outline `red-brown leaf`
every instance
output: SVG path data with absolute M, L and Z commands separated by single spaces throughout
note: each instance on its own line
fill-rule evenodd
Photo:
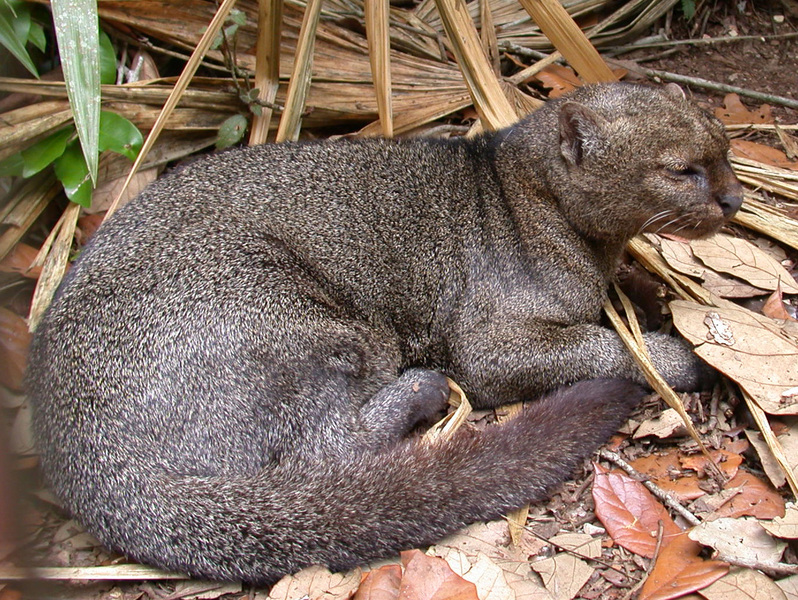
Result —
M 395 600 L 399 598 L 400 586 L 402 579 L 402 570 L 400 565 L 394 564 L 390 564 L 369 572 L 365 576 L 352 600 Z
M 451 570 L 446 561 L 440 558 L 428 556 L 418 550 L 401 552 L 402 562 L 405 568 L 405 572 L 401 582 L 399 594 L 403 600 L 478 600 L 476 588 L 474 584 L 465 580 Z
M 14 390 L 21 390 L 24 373 L 31 336 L 26 323 L 24 319 L 15 313 L 5 308 L 0 307 L 0 383 Z
M 595 476 L 592 493 L 596 506 L 595 513 L 616 543 L 639 555 L 650 558 L 654 556 L 660 521 L 663 527 L 663 544 L 673 537 L 681 534 L 681 530 L 671 518 L 667 511 L 641 483 L 634 480 L 619 470 L 610 472 L 594 462 Z
M 639 600 L 669 600 L 706 587 L 722 577 L 728 572 L 729 564 L 718 561 L 703 560 L 698 556 L 702 549 L 701 545 L 689 539 L 687 532 L 683 532 L 663 545 L 654 567 L 648 577 L 640 593 Z

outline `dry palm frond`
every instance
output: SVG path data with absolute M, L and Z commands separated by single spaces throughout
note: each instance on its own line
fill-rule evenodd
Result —
M 382 133 L 384 137 L 393 137 L 393 115 L 391 81 L 389 22 L 389 0 L 365 0 L 365 18 L 368 40 L 370 61 Z
M 258 29 L 255 58 L 256 63 L 255 74 L 255 88 L 259 90 L 258 100 L 262 102 L 261 114 L 254 117 L 250 135 L 249 143 L 253 145 L 266 142 L 273 110 L 269 105 L 274 103 L 279 85 L 280 45 L 282 26 L 283 0 L 259 0 Z

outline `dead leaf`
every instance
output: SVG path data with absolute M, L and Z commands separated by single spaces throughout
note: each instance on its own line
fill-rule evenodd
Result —
M 571 551 L 580 557 L 593 559 L 601 557 L 601 539 L 592 537 L 593 536 L 583 533 L 566 533 L 551 537 L 549 541 L 556 547 Z
M 576 596 L 579 591 L 590 578 L 595 570 L 584 561 L 570 554 L 562 552 L 553 557 L 531 563 L 532 568 L 540 575 L 547 590 L 558 600 L 570 600 Z
M 704 589 L 700 590 L 700 594 L 708 600 L 743 600 L 747 599 L 756 600 L 786 600 L 784 593 L 768 576 L 754 570 L 734 567 L 726 575 Z
M 722 275 L 712 270 L 708 269 L 704 272 L 702 286 L 709 291 L 723 298 L 750 298 L 764 295 L 766 291 L 748 284 L 736 278 L 726 275 Z
M 796 321 L 786 309 L 783 300 L 783 296 L 781 286 L 778 287 L 768 298 L 762 308 L 762 313 L 766 316 L 776 319 Z
M 668 600 L 680 597 L 690 592 L 701 590 L 727 574 L 729 568 L 728 564 L 718 561 L 704 560 L 699 557 L 701 545 L 689 539 L 686 531 L 672 538 L 662 547 L 656 562 L 640 592 L 639 600 Z
M 706 492 L 700 487 L 698 476 L 694 473 L 684 471 L 680 458 L 680 453 L 676 447 L 665 451 L 653 453 L 648 456 L 639 457 L 629 463 L 639 472 L 646 475 L 650 480 L 661 488 L 671 493 L 681 501 L 686 502 L 703 496 Z
M 783 517 L 776 517 L 770 521 L 760 521 L 762 527 L 776 537 L 788 539 L 798 539 L 798 507 L 793 504 L 788 504 L 785 509 L 785 513 Z
M 681 273 L 702 279 L 707 268 L 696 259 L 689 243 L 669 239 L 665 237 L 653 236 L 654 244 L 659 246 L 663 257 L 672 268 Z
M 549 98 L 557 98 L 572 91 L 583 84 L 572 68 L 556 64 L 551 64 L 536 74 L 534 78 L 541 82 L 544 88 L 550 88 Z M 626 69 L 621 68 L 617 68 L 612 71 L 619 80 L 623 78 L 628 72 Z
M 783 128 L 779 127 L 778 123 L 774 123 L 776 132 L 785 150 L 787 157 L 792 160 L 798 159 L 798 140 L 794 137 L 786 132 Z
M 710 518 L 715 519 L 725 517 L 753 516 L 762 519 L 770 519 L 783 516 L 785 512 L 784 500 L 778 492 L 766 483 L 744 470 L 740 470 L 737 475 L 725 484 L 724 489 L 729 490 L 737 488 L 738 492 L 712 514 Z
M 755 245 L 743 239 L 719 233 L 705 239 L 690 241 L 693 254 L 707 266 L 717 271 L 727 273 L 745 281 L 758 288 L 771 291 L 776 290 L 780 284 L 785 293 L 798 293 L 798 284 L 780 263 Z
M 692 302 L 676 300 L 669 304 L 674 322 L 680 333 L 696 346 L 695 352 L 708 363 L 734 380 L 748 392 L 765 412 L 772 414 L 798 414 L 798 390 L 793 394 L 791 390 L 798 387 L 798 371 L 795 367 L 798 360 L 798 345 L 783 334 L 778 324 L 741 307 L 726 306 L 722 308 L 708 307 Z
M 337 600 L 349 596 L 359 587 L 361 580 L 361 572 L 360 568 L 344 573 L 332 573 L 326 568 L 316 565 L 304 569 L 298 573 L 284 577 L 269 591 L 268 600 L 295 600 L 296 598 L 309 597 L 315 600 Z
M 738 95 L 734 93 L 730 93 L 725 96 L 724 101 L 724 107 L 715 108 L 715 116 L 722 121 L 725 125 L 740 124 L 769 124 L 774 122 L 769 105 L 764 104 L 754 111 L 749 111 L 742 103 Z
M 395 600 L 399 598 L 399 592 L 402 575 L 402 570 L 400 565 L 396 564 L 390 564 L 369 572 L 365 576 L 352 600 Z
M 762 435 L 761 432 L 747 429 L 745 432 L 747 437 L 756 451 L 766 475 L 774 487 L 779 488 L 785 485 L 787 481 L 785 474 Z M 783 448 L 786 453 L 786 448 Z
M 661 439 L 668 438 L 674 436 L 681 436 L 686 435 L 686 430 L 683 420 L 676 410 L 668 408 L 657 416 L 657 417 L 643 421 L 633 434 L 634 439 L 653 435 Z
M 774 564 L 779 563 L 787 544 L 773 539 L 755 517 L 743 517 L 741 518 L 722 518 L 704 522 L 695 527 L 688 532 L 690 539 L 712 548 L 718 552 L 721 558 L 742 560 L 748 563 L 755 562 L 766 564 Z
M 798 170 L 798 161 L 790 160 L 784 152 L 766 145 L 740 139 L 733 139 L 730 143 L 734 155 L 761 163 L 780 168 L 792 170 Z
M 595 478 L 592 492 L 596 507 L 596 515 L 605 527 L 615 543 L 641 556 L 652 558 L 655 552 L 660 521 L 663 528 L 663 543 L 668 539 L 680 535 L 682 531 L 671 518 L 667 511 L 641 483 L 634 480 L 620 470 L 608 471 L 598 464 L 594 463 Z
M 793 575 L 793 576 L 776 581 L 776 585 L 783 591 L 787 600 L 798 600 L 798 575 Z
M 447 554 L 443 557 L 455 573 L 475 585 L 480 600 L 505 600 L 513 597 L 513 592 L 506 579 L 504 570 L 494 561 L 484 554 L 479 553 L 475 558 L 471 559 L 458 549 L 447 548 Z
M 473 583 L 467 581 L 452 571 L 446 561 L 440 558 L 428 556 L 418 550 L 401 552 L 402 562 L 405 569 L 400 588 L 400 597 L 404 600 L 478 600 L 477 590 Z
M 0 307 L 0 383 L 14 390 L 22 390 L 24 374 L 31 337 L 26 321 L 22 317 L 4 307 Z
M 228 583 L 205 581 L 181 581 L 176 584 L 174 596 L 187 600 L 213 600 L 229 594 L 240 594 L 242 591 L 242 583 Z
M 41 272 L 41 266 L 30 268 L 38 253 L 39 250 L 21 242 L 16 244 L 6 256 L 0 262 L 0 272 L 17 273 L 22 276 L 33 279 L 37 279 Z

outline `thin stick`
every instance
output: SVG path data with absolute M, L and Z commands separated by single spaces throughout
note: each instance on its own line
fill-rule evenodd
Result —
M 654 495 L 675 512 L 682 516 L 687 522 L 694 526 L 700 524 L 700 520 L 682 505 L 668 492 L 664 490 L 649 480 L 616 453 L 602 448 L 599 452 L 600 457 L 616 465 L 622 469 L 631 477 L 637 481 L 639 481 Z
M 643 67 L 617 63 L 628 70 L 665 81 L 674 82 L 727 93 L 734 93 L 754 99 L 758 101 L 785 106 L 791 108 L 798 109 L 798 100 L 793 99 L 730 85 L 690 76 L 650 69 Z M 611 64 L 616 61 L 608 60 Z
M 754 40 L 764 41 L 782 39 L 788 39 L 798 37 L 798 32 L 789 32 L 791 33 L 767 35 L 729 36 L 713 38 L 701 38 L 682 40 L 667 40 L 628 45 L 610 48 L 606 48 L 607 52 L 616 55 L 640 49 L 644 49 L 691 45 L 697 46 L 702 45 L 712 45 L 718 43 L 723 43 Z

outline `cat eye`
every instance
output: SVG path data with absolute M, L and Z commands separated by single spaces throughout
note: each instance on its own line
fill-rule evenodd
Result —
M 664 169 L 669 175 L 677 177 L 686 177 L 699 174 L 703 171 L 699 168 L 686 163 L 672 163 L 665 165 Z

